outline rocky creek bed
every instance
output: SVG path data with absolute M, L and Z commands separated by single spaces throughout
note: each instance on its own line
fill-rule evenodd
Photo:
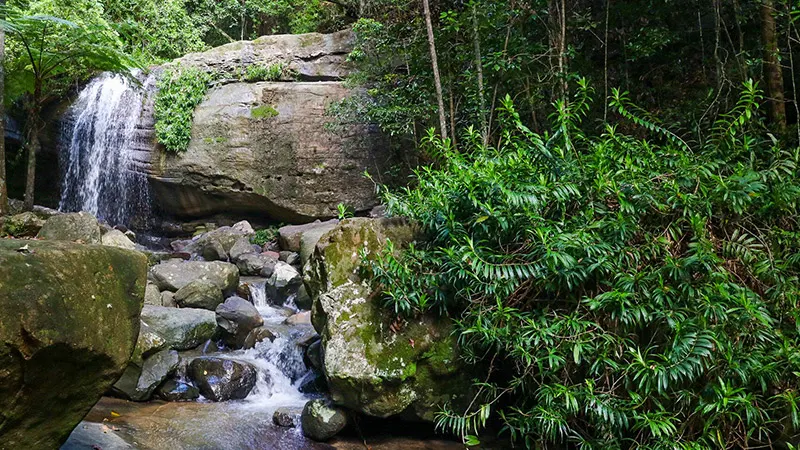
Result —
M 400 326 L 376 304 L 367 280 L 361 280 L 363 260 L 378 255 L 389 238 L 400 247 L 416 238 L 415 228 L 399 219 L 352 219 L 283 227 L 276 240 L 261 246 L 251 243 L 255 232 L 247 221 L 220 228 L 210 227 L 192 238 L 173 241 L 167 251 L 150 251 L 134 242 L 134 234 L 104 226 L 87 213 L 60 214 L 39 212 L 4 218 L 3 229 L 34 240 L 5 241 L 17 259 L 24 258 L 26 241 L 35 253 L 50 245 L 69 245 L 98 252 L 107 247 L 149 262 L 146 277 L 140 274 L 132 298 L 141 301 L 140 330 L 129 361 L 116 382 L 92 395 L 106 394 L 80 423 L 62 449 L 152 449 L 175 448 L 241 449 L 362 448 L 368 436 L 372 448 L 462 448 L 460 444 L 434 438 L 433 415 L 441 403 L 458 404 L 469 394 L 469 374 L 461 370 L 449 326 L 426 316 Z M 397 431 L 381 434 L 387 424 L 400 424 L 400 435 L 407 435 L 409 430 L 422 433 L 421 437 L 396 438 Z M 22 284 L 35 284 L 36 280 L 21 280 Z

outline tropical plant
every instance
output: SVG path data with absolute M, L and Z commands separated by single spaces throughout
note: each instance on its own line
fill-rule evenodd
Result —
M 25 196 L 25 208 L 33 208 L 36 155 L 40 148 L 39 134 L 43 126 L 42 109 L 48 102 L 57 97 L 75 81 L 79 80 L 96 71 L 107 71 L 126 72 L 138 64 L 119 50 L 120 43 L 115 32 L 103 23 L 96 24 L 88 23 L 80 24 L 49 15 L 27 15 L 25 10 L 14 7 L 2 7 L 5 20 L 0 20 L 0 27 L 5 31 L 9 44 L 6 96 L 19 101 L 25 112 L 24 146 L 28 157 Z
M 195 108 L 202 102 L 205 97 L 214 75 L 194 67 L 182 67 L 178 66 L 167 69 L 160 77 L 158 83 L 158 91 L 155 101 L 155 128 L 157 141 L 170 153 L 181 153 L 187 149 L 191 139 L 191 134 Z
M 438 423 L 473 445 L 485 423 L 499 422 L 507 436 L 531 449 L 563 445 L 599 449 L 622 448 L 681 449 L 776 447 L 795 437 L 799 426 L 800 353 L 797 321 L 800 313 L 800 231 L 798 217 L 800 148 L 788 148 L 764 130 L 758 111 L 762 96 L 754 82 L 745 83 L 737 107 L 718 119 L 704 140 L 690 144 L 639 111 L 624 92 L 615 92 L 609 108 L 642 127 L 639 138 L 607 124 L 601 134 L 586 134 L 581 128 L 592 90 L 582 80 L 575 97 L 555 103 L 551 131 L 539 135 L 523 125 L 510 97 L 502 100 L 500 137 L 496 146 L 484 146 L 481 134 L 470 128 L 459 149 L 430 132 L 424 144 L 436 164 L 417 170 L 413 187 L 383 193 L 390 212 L 419 221 L 430 239 L 397 255 L 390 246 L 371 270 L 388 308 L 408 316 L 429 312 L 449 315 L 457 323 L 460 343 L 466 361 L 484 361 L 491 369 L 485 381 L 476 386 L 479 393 L 469 411 L 454 411 L 444 404 Z

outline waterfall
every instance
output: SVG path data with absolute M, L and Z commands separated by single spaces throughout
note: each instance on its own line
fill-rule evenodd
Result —
M 142 136 L 137 126 L 141 121 L 148 95 L 155 83 L 155 77 L 150 75 L 140 85 L 123 76 L 112 74 L 103 74 L 93 80 L 81 91 L 77 100 L 70 109 L 62 131 L 61 148 L 62 192 L 59 209 L 63 211 L 87 211 L 112 225 L 123 225 L 146 229 L 150 213 L 150 200 L 147 176 L 142 167 L 149 165 L 148 156 L 142 157 L 146 136 Z

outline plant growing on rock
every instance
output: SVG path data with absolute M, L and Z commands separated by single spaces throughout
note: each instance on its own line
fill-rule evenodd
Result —
M 202 102 L 206 94 L 213 75 L 195 67 L 176 67 L 167 69 L 161 77 L 158 83 L 158 93 L 155 100 L 155 129 L 158 142 L 163 145 L 168 152 L 178 154 L 184 152 L 188 147 L 191 137 L 191 133 L 195 108 Z
M 646 139 L 629 135 L 608 124 L 600 135 L 585 134 L 580 127 L 592 90 L 582 81 L 574 99 L 556 102 L 552 131 L 538 135 L 522 124 L 509 96 L 502 102 L 502 137 L 497 146 L 485 146 L 479 133 L 471 130 L 458 149 L 431 133 L 425 143 L 438 164 L 418 169 L 414 187 L 383 194 L 391 212 L 419 221 L 431 239 L 396 256 L 389 249 L 372 269 L 376 280 L 385 290 L 386 306 L 408 316 L 432 310 L 455 318 L 467 360 L 489 362 L 491 370 L 470 410 L 443 409 L 438 423 L 472 443 L 486 421 L 497 420 L 512 439 L 530 448 L 571 444 L 583 448 L 639 448 L 662 449 L 740 448 L 779 446 L 800 427 L 798 337 L 800 254 L 798 215 L 800 149 L 789 149 L 764 132 L 757 114 L 762 95 L 753 82 L 745 83 L 738 105 L 718 120 L 702 141 L 689 145 L 666 128 L 640 115 L 622 92 L 613 92 L 610 108 L 650 132 Z

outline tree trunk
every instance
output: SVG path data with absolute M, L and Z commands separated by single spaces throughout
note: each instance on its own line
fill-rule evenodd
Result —
M 37 86 L 34 91 L 34 94 L 29 107 L 28 116 L 25 127 L 26 144 L 25 149 L 27 153 L 27 166 L 24 205 L 25 210 L 29 211 L 33 209 L 34 203 L 35 180 L 36 156 L 40 149 L 39 132 L 41 130 L 40 119 L 39 99 L 41 95 L 41 88 Z
M 474 43 L 475 63 L 477 74 L 477 78 L 480 114 L 481 130 L 483 137 L 483 145 L 487 146 L 490 138 L 489 134 L 486 107 L 484 80 L 483 76 L 482 59 L 480 43 L 480 38 L 477 15 L 477 7 L 475 2 L 472 6 L 473 37 Z
M 434 36 L 430 9 L 429 0 L 422 0 L 424 11 L 431 57 L 431 61 L 437 97 L 439 118 L 441 134 L 443 139 L 447 139 L 448 135 L 447 130 L 447 122 L 445 114 L 445 110 L 442 86 L 438 64 L 437 55 Z
M 779 131 L 783 131 L 786 127 L 786 115 L 784 99 L 784 85 L 782 71 L 779 60 L 779 53 L 777 40 L 776 25 L 774 14 L 775 10 L 773 0 L 763 0 L 761 7 L 761 20 L 762 44 L 764 51 L 764 73 L 767 95 L 769 99 L 769 118 Z
M 3 29 L 0 29 L 0 216 L 7 214 L 9 210 L 8 203 L 7 187 L 6 170 L 5 165 L 6 161 L 5 152 L 5 119 L 4 96 L 4 86 L 5 76 L 3 63 L 5 56 L 5 33 Z M 5 7 L 5 0 L 0 0 L 0 8 Z

